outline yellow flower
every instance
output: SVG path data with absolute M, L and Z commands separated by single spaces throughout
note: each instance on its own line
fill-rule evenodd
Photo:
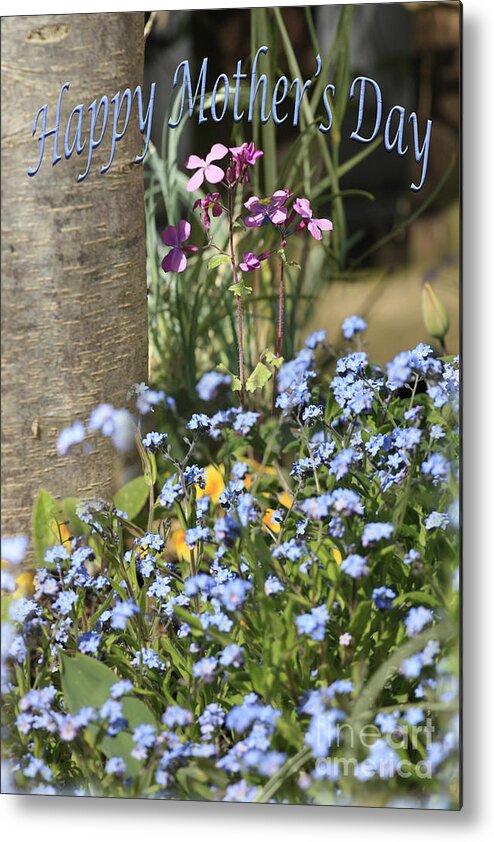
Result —
M 54 537 L 54 545 L 63 545 L 69 555 L 72 553 L 72 548 L 70 539 L 72 538 L 72 534 L 66 523 L 56 520 L 52 520 L 50 526 L 51 531 Z
M 250 490 L 253 480 L 253 475 L 272 476 L 278 475 L 274 467 L 263 465 L 255 460 L 246 457 L 241 460 L 250 467 L 251 471 L 244 476 L 244 486 L 246 490 Z
M 11 598 L 16 599 L 31 596 L 34 592 L 33 580 L 35 575 L 33 571 L 24 570 L 15 577 L 16 589 L 10 595 Z M 8 562 L 2 559 L 1 564 L 1 570 L 8 570 L 10 566 Z
M 285 490 L 278 495 L 278 499 L 281 505 L 288 509 L 291 507 L 293 498 L 289 492 Z
M 25 571 L 15 578 L 17 587 L 15 591 L 12 595 L 14 599 L 30 596 L 34 593 L 34 572 Z
M 216 505 L 221 494 L 225 489 L 225 485 L 222 471 L 213 465 L 209 465 L 204 468 L 204 470 L 206 477 L 206 485 L 204 490 L 196 487 L 197 498 L 207 494 Z
M 181 560 L 190 561 L 190 551 L 185 541 L 185 531 L 180 527 L 172 530 L 172 531 L 168 540 L 167 549 Z
M 280 525 L 273 520 L 273 515 L 275 510 L 269 507 L 266 511 L 262 519 L 263 523 L 268 526 L 270 530 L 276 534 L 279 533 L 281 528 Z
M 253 459 L 247 458 L 243 458 L 242 461 L 246 463 L 252 469 L 252 473 L 264 475 L 275 476 L 277 475 L 276 469 L 271 466 L 262 465 L 262 464 Z
M 342 560 L 342 556 L 340 551 L 336 548 L 332 548 L 332 551 L 335 562 L 339 565 L 341 564 Z
M 18 599 L 32 596 L 35 590 L 34 582 L 35 572 L 28 570 L 24 570 L 15 578 L 16 585 L 16 589 L 11 595 L 13 599 Z M 72 536 L 70 531 L 67 525 L 56 520 L 52 520 L 50 526 L 53 537 L 54 546 L 59 545 L 63 545 L 66 549 L 68 554 L 71 555 L 72 549 L 70 540 Z M 6 563 L 2 560 L 2 568 L 7 567 Z

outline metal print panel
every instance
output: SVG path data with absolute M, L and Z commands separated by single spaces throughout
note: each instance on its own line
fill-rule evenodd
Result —
M 419 2 L 2 18 L 2 790 L 9 793 L 459 810 L 460 806 L 460 653 L 459 383 L 461 6 L 457 2 Z

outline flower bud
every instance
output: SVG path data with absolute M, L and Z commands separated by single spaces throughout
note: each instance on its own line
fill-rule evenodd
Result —
M 429 282 L 424 282 L 422 288 L 422 311 L 424 324 L 430 336 L 439 340 L 443 340 L 449 329 L 449 317 L 444 304 L 434 291 Z

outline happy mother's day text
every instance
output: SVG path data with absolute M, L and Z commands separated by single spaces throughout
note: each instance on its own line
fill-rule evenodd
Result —
M 221 123 L 230 107 L 234 121 L 252 123 L 257 109 L 262 125 L 272 119 L 277 126 L 289 121 L 294 126 L 298 126 L 301 112 L 306 107 L 310 89 L 321 72 L 321 58 L 317 54 L 315 75 L 305 81 L 281 76 L 272 84 L 265 73 L 260 72 L 260 59 L 268 53 L 268 47 L 262 45 L 255 55 L 250 72 L 243 72 L 242 61 L 238 61 L 231 79 L 224 73 L 219 74 L 210 89 L 208 82 L 208 57 L 203 59 L 197 78 L 193 82 L 188 59 L 179 63 L 173 76 L 172 87 L 177 90 L 174 112 L 168 119 L 168 127 L 175 130 L 185 117 L 192 119 L 196 116 L 199 125 L 209 122 Z M 135 159 L 135 163 L 142 163 L 149 147 L 157 82 L 152 83 L 146 108 L 141 87 L 119 91 L 110 99 L 105 95 L 86 106 L 80 102 L 72 111 L 62 128 L 62 108 L 64 93 L 71 88 L 67 81 L 61 87 L 57 101 L 53 128 L 48 128 L 48 104 L 41 105 L 34 118 L 32 135 L 39 141 L 39 157 L 35 166 L 27 170 L 28 176 L 35 176 L 41 168 L 46 149 L 49 145 L 52 166 L 74 155 L 87 155 L 84 166 L 76 181 L 83 182 L 90 172 L 94 152 L 101 144 L 107 132 L 111 141 L 108 160 L 98 171 L 104 175 L 112 166 L 119 142 L 123 139 L 132 119 L 136 120 L 143 139 L 143 150 Z M 433 121 L 429 119 L 421 132 L 416 111 L 408 113 L 402 105 L 393 105 L 389 110 L 385 109 L 380 84 L 367 76 L 357 76 L 351 83 L 348 96 L 351 101 L 355 96 L 358 101 L 356 124 L 350 135 L 351 140 L 364 144 L 372 143 L 382 130 L 385 150 L 404 157 L 410 149 L 419 168 L 419 177 L 409 185 L 411 190 L 420 191 L 426 179 Z M 335 84 L 328 83 L 323 90 L 318 109 L 324 113 L 316 129 L 324 134 L 329 133 L 333 124 L 333 105 L 336 94 Z

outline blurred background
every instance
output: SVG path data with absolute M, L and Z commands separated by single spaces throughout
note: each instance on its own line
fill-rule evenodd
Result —
M 383 362 L 420 341 L 433 342 L 424 325 L 421 307 L 422 285 L 427 280 L 447 308 L 451 324 L 446 339 L 447 353 L 459 351 L 460 206 L 459 201 L 460 63 L 460 8 L 457 2 L 419 2 L 335 6 L 155 12 L 148 14 L 144 79 L 157 82 L 152 141 L 155 148 L 147 184 L 148 225 L 159 231 L 165 223 L 190 210 L 190 200 L 176 175 L 173 180 L 174 196 L 170 197 L 170 171 L 183 169 L 183 162 L 190 151 L 204 156 L 213 142 L 236 143 L 252 139 L 266 152 L 253 190 L 265 195 L 274 187 L 304 188 L 319 216 L 328 216 L 336 223 L 331 245 L 323 252 L 307 243 L 296 257 L 302 268 L 286 301 L 293 333 L 286 339 L 285 356 L 300 342 L 301 332 L 326 327 L 329 339 L 338 346 L 342 319 L 353 312 L 369 320 L 367 351 L 373 359 Z M 179 61 L 189 59 L 195 83 L 204 56 L 209 58 L 208 80 L 223 72 L 231 77 L 240 58 L 246 71 L 260 45 L 268 44 L 273 80 L 283 73 L 291 80 L 295 75 L 290 44 L 302 79 L 313 75 L 317 51 L 323 59 L 324 85 L 332 81 L 340 95 L 332 130 L 325 136 L 303 121 L 297 128 L 287 125 L 234 124 L 230 110 L 220 124 L 197 125 L 197 119 L 185 120 L 172 140 L 166 125 L 171 106 L 172 78 Z M 360 73 L 378 81 L 383 95 L 384 115 L 397 103 L 417 112 L 421 138 L 428 118 L 433 121 L 428 171 L 424 186 L 418 193 L 409 189 L 419 170 L 411 151 L 403 157 L 384 151 L 381 134 L 372 150 L 349 139 L 356 124 L 357 101 L 347 102 L 350 83 Z M 151 265 L 148 281 L 157 313 L 174 291 Z M 257 295 L 276 284 L 274 276 L 258 279 Z M 148 261 L 159 257 L 153 234 L 148 242 Z M 255 326 L 271 316 L 261 309 L 253 318 Z M 175 328 L 168 322 L 168 345 Z M 323 118 L 322 109 L 313 116 Z

